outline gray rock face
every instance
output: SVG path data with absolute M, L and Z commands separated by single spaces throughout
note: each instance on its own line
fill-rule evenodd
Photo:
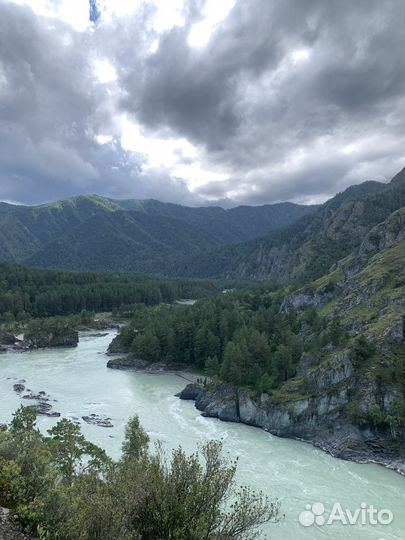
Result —
M 287 297 L 282 304 L 280 310 L 281 313 L 287 313 L 291 309 L 298 311 L 304 310 L 309 307 L 313 307 L 317 309 L 321 309 L 323 307 L 333 299 L 336 293 L 330 292 L 322 292 L 301 292 L 295 293 Z
M 195 383 L 189 383 L 178 395 L 179 398 L 183 400 L 195 400 L 197 408 L 198 408 L 197 403 L 198 405 L 198 399 L 201 395 L 205 395 L 205 391 L 203 387 L 199 384 Z
M 362 258 L 368 258 L 374 254 L 391 247 L 396 242 L 405 238 L 405 213 L 400 210 L 390 215 L 390 219 L 383 223 L 376 225 L 365 237 L 358 250 L 357 255 Z
M 345 352 L 335 354 L 330 360 L 329 362 L 308 370 L 305 374 L 306 378 L 319 390 L 332 387 L 346 380 L 350 379 L 353 373 L 353 367 L 348 355 L 348 351 L 343 351 Z
M 60 417 L 61 415 L 60 413 L 52 410 L 52 405 L 48 403 L 41 401 L 36 404 L 30 405 L 27 407 L 33 409 L 38 415 L 42 415 L 52 417 Z
M 355 386 L 352 375 L 352 366 L 345 352 L 332 359 L 329 365 L 310 368 L 307 374 L 313 385 L 314 393 L 306 397 L 299 398 L 286 396 L 283 400 L 275 399 L 263 394 L 259 397 L 253 397 L 248 391 L 235 389 L 225 384 L 212 389 L 196 384 L 189 384 L 179 395 L 180 399 L 194 400 L 196 408 L 202 411 L 203 416 L 217 418 L 224 421 L 239 422 L 259 427 L 277 436 L 300 439 L 311 443 L 336 457 L 361 462 L 377 462 L 405 475 L 405 466 L 401 451 L 401 441 L 393 442 L 388 432 L 377 429 L 362 429 L 353 423 L 345 410 Z M 364 408 L 369 408 L 374 401 L 370 398 L 376 390 L 364 384 L 356 396 Z M 389 410 L 396 395 L 387 393 L 385 398 L 387 411 Z
M 14 345 L 15 341 L 19 341 L 13 334 L 7 333 L 5 334 L 0 334 L 0 344 L 5 345 Z
M 37 393 L 35 393 L 24 385 L 26 381 L 23 379 L 13 385 L 14 391 L 24 400 L 29 400 L 36 401 L 36 403 L 26 406 L 29 408 L 34 410 L 37 415 L 43 415 L 51 417 L 59 417 L 62 415 L 60 413 L 53 410 L 50 401 L 57 401 L 55 400 L 51 400 L 51 398 L 45 391 L 41 391 Z M 23 392 L 27 392 L 24 395 Z
M 140 370 L 144 369 L 148 366 L 147 362 L 141 360 L 137 358 L 129 357 L 125 357 L 121 358 L 116 358 L 110 359 L 107 363 L 107 367 L 111 369 L 126 370 Z
M 121 335 L 119 333 L 111 342 L 108 347 L 108 354 L 116 354 L 129 353 L 129 346 L 124 343 Z
M 16 393 L 21 394 L 25 389 L 25 385 L 22 383 L 17 383 L 13 385 L 13 388 Z

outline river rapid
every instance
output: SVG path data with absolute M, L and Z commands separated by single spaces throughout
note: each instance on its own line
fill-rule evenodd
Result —
M 180 445 L 189 453 L 195 451 L 198 445 L 210 439 L 223 439 L 226 451 L 232 458 L 239 457 L 237 480 L 239 484 L 247 484 L 281 500 L 281 510 L 285 517 L 279 522 L 265 527 L 260 538 L 270 538 L 274 540 L 314 540 L 318 539 L 345 540 L 403 540 L 405 528 L 405 479 L 394 472 L 373 464 L 363 465 L 336 459 L 306 443 L 275 437 L 259 429 L 240 424 L 224 423 L 215 419 L 203 418 L 192 402 L 180 400 L 174 396 L 185 386 L 186 381 L 177 376 L 155 375 L 106 369 L 106 348 L 116 333 L 110 332 L 105 336 L 82 334 L 77 349 L 51 349 L 22 353 L 6 353 L 0 355 L 0 422 L 9 422 L 13 413 L 22 403 L 27 404 L 13 389 L 13 384 L 25 378 L 25 385 L 35 393 L 45 391 L 54 399 L 53 408 L 67 418 L 80 418 L 83 433 L 92 441 L 102 447 L 114 458 L 119 458 L 125 424 L 131 415 L 137 413 L 152 442 L 160 440 L 168 451 Z M 328 518 L 334 503 L 339 503 L 353 513 L 362 503 L 393 512 L 394 520 L 388 525 L 375 525 L 367 524 L 345 525 L 338 523 L 304 526 L 297 520 L 305 505 L 321 502 L 325 508 L 324 518 Z M 94 413 L 110 417 L 114 427 L 108 428 L 86 424 L 80 417 Z M 44 432 L 57 422 L 57 418 L 38 416 L 38 425 Z

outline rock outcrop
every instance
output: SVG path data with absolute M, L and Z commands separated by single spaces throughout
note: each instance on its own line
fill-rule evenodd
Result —
M 129 353 L 129 346 L 124 340 L 121 334 L 116 335 L 111 342 L 108 347 L 107 353 L 110 354 L 124 354 Z
M 26 406 L 35 411 L 37 415 L 43 415 L 51 417 L 59 417 L 62 415 L 58 412 L 54 411 L 50 402 L 51 401 L 57 401 L 55 400 L 51 400 L 51 398 L 45 391 L 41 391 L 37 393 L 35 393 L 24 385 L 26 381 L 23 379 L 13 385 L 14 391 L 24 400 L 29 400 L 36 401 L 36 403 Z
M 126 370 L 132 370 L 136 371 L 145 369 L 148 365 L 147 362 L 141 360 L 130 356 L 122 357 L 110 359 L 107 363 L 107 367 L 111 369 Z
M 27 406 L 32 409 L 36 412 L 37 415 L 42 415 L 52 417 L 59 417 L 62 415 L 58 412 L 52 410 L 52 405 L 48 403 L 41 401 L 39 401 L 38 403 L 31 405 Z
M 227 384 L 205 387 L 198 384 L 189 384 L 179 395 L 180 399 L 194 400 L 196 408 L 202 411 L 203 416 L 217 418 L 224 421 L 238 422 L 259 427 L 277 436 L 298 439 L 312 443 L 336 457 L 361 462 L 375 462 L 405 474 L 405 467 L 403 453 L 403 433 L 394 438 L 391 430 L 357 422 L 353 415 L 370 413 L 375 403 L 381 403 L 386 413 L 391 413 L 396 399 L 401 399 L 399 393 L 356 376 L 348 352 L 340 352 L 332 355 L 329 359 L 314 366 L 305 353 L 302 358 L 301 375 L 289 381 L 271 396 L 267 394 L 256 395 L 249 389 L 237 389 Z
M 277 403 L 265 394 L 256 400 L 243 391 L 235 392 L 235 390 L 223 386 L 213 390 L 189 388 L 196 385 L 188 385 L 180 394 L 180 399 L 195 399 L 195 407 L 202 411 L 202 416 L 218 418 L 223 421 L 239 422 L 261 428 L 277 436 L 298 439 L 311 443 L 336 457 L 363 463 L 378 463 L 405 475 L 405 465 L 400 453 L 400 443 L 393 445 L 390 436 L 385 432 L 362 430 L 350 422 L 341 414 L 341 410 L 348 402 L 348 393 L 343 387 L 337 395 L 327 395 Z
M 26 334 L 24 337 L 24 344 L 30 349 L 53 347 L 77 347 L 79 340 L 79 335 L 77 330 L 67 330 L 64 332 L 51 332 L 53 331 L 38 332 L 34 334 Z
M 82 418 L 86 423 L 96 425 L 100 427 L 104 427 L 109 428 L 113 427 L 113 425 L 111 421 L 111 418 L 93 413 L 92 414 L 84 416 L 82 416 Z

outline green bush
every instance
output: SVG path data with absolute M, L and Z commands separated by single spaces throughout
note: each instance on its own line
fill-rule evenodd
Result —
M 136 416 L 127 425 L 121 461 L 114 462 L 107 457 L 104 451 L 86 440 L 77 425 L 66 419 L 61 420 L 44 436 L 37 430 L 35 415 L 31 409 L 20 407 L 8 429 L 0 432 L 0 503 L 10 507 L 19 517 L 24 528 L 44 540 L 201 540 L 244 540 L 256 538 L 259 526 L 278 517 L 280 504 L 246 487 L 234 488 L 236 462 L 230 462 L 222 456 L 222 443 L 213 441 L 201 447 L 198 452 L 188 457 L 180 447 L 168 457 L 158 446 L 154 454 L 148 450 L 149 439 Z

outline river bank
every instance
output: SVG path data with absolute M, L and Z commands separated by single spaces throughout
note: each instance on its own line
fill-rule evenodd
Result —
M 354 462 L 360 464 L 377 464 L 405 476 L 405 461 L 396 455 L 398 448 L 386 448 L 377 441 L 375 435 L 369 432 L 363 432 L 352 424 L 343 423 L 336 411 L 321 421 L 316 421 L 315 411 L 305 400 L 293 402 L 294 411 L 290 402 L 287 406 L 271 404 L 268 396 L 262 396 L 257 403 L 247 392 L 240 390 L 235 395 L 235 390 L 224 385 L 213 391 L 200 384 L 202 379 L 208 379 L 201 375 L 196 375 L 180 369 L 170 369 L 163 363 L 149 365 L 141 360 L 129 356 L 110 359 L 106 365 L 111 369 L 126 370 L 145 374 L 177 376 L 190 383 L 177 395 L 180 399 L 193 401 L 204 417 L 216 418 L 225 422 L 240 423 L 260 428 L 278 437 L 293 439 L 308 443 L 336 458 Z M 301 421 L 297 421 L 297 415 L 304 413 L 309 406 L 311 414 L 302 416 Z M 332 410 L 340 404 L 331 399 L 328 404 Z M 336 429 L 331 428 L 331 421 L 336 421 Z M 324 412 L 328 412 L 323 402 Z
M 405 477 L 405 464 L 403 458 L 397 453 L 401 451 L 400 441 L 394 446 L 388 444 L 383 436 L 378 440 L 375 433 L 363 430 L 339 417 L 339 410 L 335 410 L 332 415 L 327 415 L 327 410 L 325 404 L 323 409 L 324 417 L 317 415 L 318 403 L 298 403 L 276 403 L 267 395 L 263 395 L 256 399 L 247 391 L 236 389 L 227 385 L 221 385 L 211 388 L 195 383 L 191 383 L 186 386 L 179 395 L 180 399 L 194 401 L 196 408 L 201 411 L 203 416 L 217 418 L 223 421 L 240 423 L 260 428 L 276 436 L 290 438 L 309 443 L 329 454 L 333 457 L 361 464 L 373 463 L 394 471 Z
M 183 368 L 176 369 L 172 367 L 169 368 L 165 363 L 160 363 L 148 364 L 148 363 L 130 355 L 129 355 L 112 358 L 107 362 L 107 366 L 109 369 L 113 369 L 125 371 L 130 371 L 148 374 L 177 376 L 191 383 L 197 383 L 202 380 L 210 380 L 202 374 L 196 374 L 186 370 Z M 113 353 L 107 353 L 110 355 Z
M 187 454 L 193 453 L 199 445 L 209 440 L 223 440 L 225 453 L 232 459 L 238 459 L 237 484 L 250 486 L 280 500 L 285 517 L 281 522 L 264 528 L 260 539 L 287 540 L 294 538 L 302 540 L 398 540 L 402 535 L 405 525 L 404 478 L 387 469 L 373 465 L 363 465 L 334 458 L 311 445 L 291 439 L 275 437 L 264 430 L 240 423 L 221 422 L 215 418 L 203 417 L 192 402 L 178 399 L 175 395 L 182 391 L 187 381 L 177 376 L 173 376 L 107 369 L 105 352 L 115 333 L 110 331 L 107 335 L 80 335 L 78 347 L 33 350 L 22 354 L 6 353 L 0 356 L 0 422 L 9 423 L 15 411 L 25 400 L 13 390 L 13 384 L 22 378 L 33 391 L 44 390 L 55 402 L 55 406 L 63 418 L 76 419 L 87 439 L 102 447 L 114 459 L 119 459 L 126 422 L 136 413 L 151 440 L 151 449 L 158 442 L 169 455 L 173 449 L 181 446 Z M 297 519 L 305 504 L 322 501 L 328 513 L 336 501 L 355 511 L 362 500 L 378 508 L 389 508 L 395 513 L 395 521 L 389 526 L 358 526 L 302 527 Z M 82 418 L 93 414 L 112 419 L 113 428 L 85 422 Z M 38 416 L 38 428 L 44 433 L 55 425 L 59 418 Z

